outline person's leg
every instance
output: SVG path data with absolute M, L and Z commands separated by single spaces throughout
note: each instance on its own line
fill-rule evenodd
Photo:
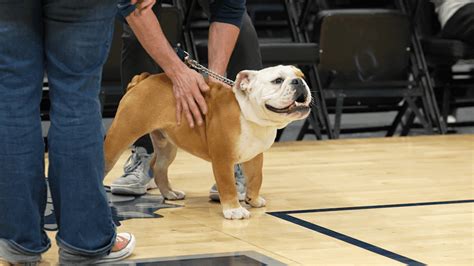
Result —
M 150 164 L 151 154 L 154 152 L 152 143 L 149 135 L 145 135 L 136 141 L 131 155 L 124 166 L 124 174 L 111 183 L 111 192 L 115 194 L 134 195 L 140 195 L 146 193 L 147 188 L 156 187 L 153 182 L 150 170 Z M 152 59 L 141 45 L 132 30 L 127 24 L 123 24 L 122 45 L 121 72 L 122 88 L 125 91 L 128 84 L 134 76 L 146 72 L 154 74 L 163 72 L 156 62 Z M 148 186 L 151 180 L 154 185 Z
M 239 72 L 243 70 L 258 70 L 262 69 L 262 59 L 259 45 L 258 38 L 255 28 L 247 12 L 245 12 L 243 18 L 239 36 L 236 43 L 234 50 L 230 59 L 228 68 L 227 75 L 230 79 L 234 80 Z
M 156 187 L 151 171 L 150 163 L 151 155 L 154 151 L 150 137 L 148 134 L 138 139 L 134 144 L 131 155 L 124 166 L 124 174 L 115 180 L 111 185 L 111 191 L 115 194 L 140 195 L 146 193 L 147 189 Z M 159 66 L 148 54 L 139 42 L 130 27 L 124 23 L 122 38 L 123 43 L 122 50 L 122 57 L 121 72 L 122 86 L 124 90 L 135 75 L 138 75 L 144 72 L 154 74 L 163 72 Z M 170 20 L 164 19 L 162 25 L 165 35 L 173 39 L 168 38 L 172 45 L 176 46 L 176 37 L 171 33 L 176 32 L 169 27 L 176 27 L 176 25 L 170 25 L 164 24 Z M 153 9 L 159 20 L 161 19 L 160 10 L 164 10 L 159 3 L 156 3 Z M 162 15 L 167 15 L 165 11 Z
M 116 240 L 115 226 L 111 216 L 111 212 L 102 182 L 104 175 L 103 134 L 99 97 L 102 67 L 105 62 L 110 46 L 116 9 L 116 0 L 54 0 L 44 5 L 44 11 L 46 64 L 50 90 L 51 108 L 50 112 L 51 124 L 48 136 L 49 154 L 49 165 L 48 174 L 58 228 L 56 239 L 60 248 L 60 263 L 92 263 L 109 254 Z
M 152 59 L 141 45 L 130 27 L 126 24 L 123 25 L 122 44 L 121 73 L 122 88 L 125 91 L 128 84 L 134 76 L 146 72 L 153 74 L 162 73 L 163 71 L 156 62 Z M 153 146 L 149 136 L 145 135 L 136 141 L 134 145 L 145 148 L 148 154 L 153 153 Z
M 460 40 L 474 47 L 474 3 L 468 4 L 459 9 L 447 22 L 443 28 L 440 35 L 444 38 Z M 436 96 L 441 110 L 443 110 L 443 101 L 444 97 L 450 98 L 453 97 L 465 97 L 468 90 L 465 88 L 457 88 L 454 90 L 446 90 L 442 87 L 436 87 L 435 90 Z M 437 77 L 443 80 L 447 80 L 451 79 L 451 66 L 437 70 Z M 457 109 L 448 104 L 446 109 L 448 123 L 452 123 L 456 122 L 456 113 Z M 455 93 L 450 96 L 445 95 L 445 92 Z
M 243 70 L 260 70 L 262 67 L 262 60 L 256 31 L 252 22 L 247 12 L 245 12 L 243 18 L 239 36 L 238 38 L 227 69 L 227 76 L 234 81 L 239 72 Z M 246 180 L 240 165 L 235 165 L 234 172 L 239 200 L 242 201 L 245 199 L 246 184 Z M 209 196 L 213 200 L 219 200 L 219 195 L 216 184 L 210 188 Z
M 50 242 L 43 229 L 43 217 L 46 204 L 46 186 L 44 172 L 44 145 L 42 136 L 39 105 L 41 100 L 43 73 L 43 37 L 41 17 L 41 5 L 39 1 L 30 0 L 20 1 L 0 1 L 0 170 L 0 257 L 12 263 L 40 261 L 42 253 L 50 247 Z
M 474 46 L 474 3 L 471 3 L 464 6 L 460 9 L 448 20 L 441 33 L 441 36 L 445 38 L 459 39 L 467 43 L 472 46 Z

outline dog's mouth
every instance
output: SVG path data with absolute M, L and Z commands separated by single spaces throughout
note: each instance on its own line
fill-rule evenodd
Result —
M 308 112 L 310 109 L 309 105 L 302 103 L 296 102 L 296 101 L 284 108 L 277 108 L 272 106 L 268 104 L 265 104 L 265 107 L 269 110 L 276 113 L 283 114 L 288 114 L 296 112 Z

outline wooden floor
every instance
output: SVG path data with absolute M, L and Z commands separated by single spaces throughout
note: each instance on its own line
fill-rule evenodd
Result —
M 400 257 L 424 264 L 456 265 L 473 265 L 474 219 L 474 205 L 472 201 L 447 204 L 445 201 L 474 200 L 474 135 L 454 135 L 450 136 L 426 136 L 418 137 L 302 142 L 288 142 L 274 145 L 265 155 L 262 195 L 267 199 L 267 208 L 251 209 L 252 216 L 250 220 L 230 221 L 223 219 L 219 204 L 208 201 L 208 191 L 213 182 L 210 164 L 180 151 L 171 169 L 171 180 L 174 187 L 187 193 L 187 200 L 175 202 L 183 208 L 160 209 L 157 213 L 165 217 L 154 219 L 135 219 L 124 221 L 118 231 L 131 231 L 137 238 L 137 246 L 132 259 L 244 251 L 255 251 L 289 265 L 366 264 L 390 265 L 405 263 Z M 110 184 L 114 178 L 121 175 L 123 166 L 128 154 L 124 154 L 104 183 Z M 313 210 L 284 215 L 304 224 L 299 224 L 276 217 L 267 212 L 284 212 L 293 210 Z M 44 255 L 45 264 L 57 262 L 57 248 L 55 246 Z M 324 211 L 320 209 L 350 207 L 371 206 L 373 207 Z M 408 203 L 426 203 L 426 205 L 398 205 Z M 372 252 L 370 247 L 381 248 L 381 252 Z M 49 233 L 53 240 L 55 234 Z

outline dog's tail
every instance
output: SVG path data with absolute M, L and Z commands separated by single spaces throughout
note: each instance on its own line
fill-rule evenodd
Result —
M 150 75 L 150 73 L 146 72 L 144 72 L 139 75 L 135 75 L 132 79 L 130 83 L 128 85 L 126 90 L 128 91 L 132 89 L 143 80 L 149 77 Z

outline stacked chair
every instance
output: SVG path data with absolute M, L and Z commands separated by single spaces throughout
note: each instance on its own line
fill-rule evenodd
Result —
M 305 9 L 302 18 L 308 20 L 301 23 L 305 29 L 312 30 L 308 34 L 312 40 L 320 44 L 318 67 L 321 73 L 324 96 L 329 110 L 335 113 L 334 136 L 339 137 L 340 132 L 378 131 L 387 130 L 386 136 L 392 136 L 401 124 L 401 135 L 407 134 L 413 118 L 418 118 L 427 133 L 439 132 L 443 134 L 446 130 L 436 105 L 430 77 L 424 59 L 419 41 L 405 6 L 399 3 L 365 1 L 364 5 L 355 1 L 319 1 L 319 8 L 310 8 L 317 3 L 310 4 L 304 3 Z M 341 129 L 341 118 L 343 110 L 351 112 L 367 112 L 396 111 L 397 114 L 391 124 L 369 128 Z M 357 8 L 342 9 L 337 4 L 347 7 L 357 6 L 370 7 L 379 5 L 392 9 Z M 307 132 L 308 123 L 304 125 L 299 139 Z M 312 28 L 305 25 L 309 19 L 313 24 Z M 317 11 L 311 20 L 311 10 Z

